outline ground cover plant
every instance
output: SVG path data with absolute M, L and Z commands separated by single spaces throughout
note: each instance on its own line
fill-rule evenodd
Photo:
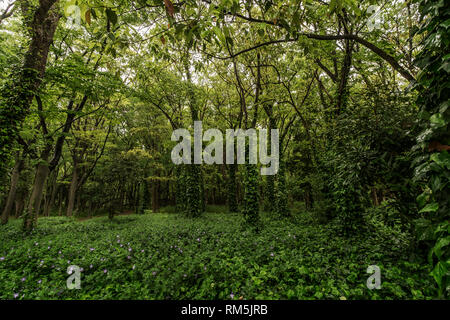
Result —
M 65 217 L 43 218 L 39 226 L 30 237 L 23 237 L 18 221 L 1 228 L 0 267 L 0 291 L 3 299 L 231 299 L 433 299 L 433 281 L 422 261 L 410 261 L 411 257 L 405 253 L 408 237 L 376 236 L 349 239 L 337 235 L 334 225 L 323 226 L 315 223 L 306 212 L 294 221 L 265 218 L 265 228 L 258 234 L 242 229 L 238 214 L 206 213 L 203 217 L 193 220 L 177 214 L 151 214 L 118 216 L 111 221 L 104 217 L 78 222 Z M 366 287 L 367 265 L 378 264 L 383 272 L 382 289 L 370 290 Z M 70 290 L 66 288 L 67 268 L 72 264 L 82 268 L 81 290 Z

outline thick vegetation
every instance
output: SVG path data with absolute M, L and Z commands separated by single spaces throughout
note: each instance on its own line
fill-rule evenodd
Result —
M 324 226 L 316 223 L 310 214 L 304 212 L 295 220 L 274 220 L 269 216 L 263 215 L 264 229 L 256 235 L 248 230 L 242 230 L 241 217 L 236 214 L 207 213 L 200 219 L 191 219 L 178 214 L 154 214 L 119 216 L 112 221 L 102 217 L 80 222 L 64 217 L 42 218 L 39 227 L 30 237 L 24 237 L 17 222 L 1 228 L 0 255 L 0 299 L 45 299 L 427 299 L 433 297 L 434 285 L 421 261 L 410 261 L 407 251 L 409 236 L 395 230 L 379 228 L 375 216 L 367 223 L 373 228 L 368 236 L 349 238 L 337 236 L 338 224 Z M 369 290 L 366 285 L 367 266 L 371 264 L 379 264 L 383 274 L 381 290 Z M 68 290 L 66 286 L 67 268 L 73 264 L 82 268 L 81 290 Z
M 450 7 L 444 0 L 324 0 L 58 0 L 10 0 L 0 3 L 0 255 L 1 298 L 264 298 L 399 299 L 448 298 L 450 288 L 450 210 L 449 49 Z M 250 143 L 244 141 L 245 163 L 237 163 L 237 154 L 222 159 L 216 148 L 214 164 L 194 161 L 203 154 L 193 142 L 192 154 L 182 154 L 195 164 L 173 162 L 174 130 L 186 129 L 192 136 L 200 120 L 204 131 L 217 128 L 226 143 L 240 140 L 226 135 L 226 130 L 277 129 L 278 137 L 256 145 L 279 156 L 276 175 L 261 175 L 265 163 L 250 163 Z M 82 291 L 65 289 L 67 263 L 83 267 Z M 382 289 L 366 289 L 367 266 L 381 267 Z

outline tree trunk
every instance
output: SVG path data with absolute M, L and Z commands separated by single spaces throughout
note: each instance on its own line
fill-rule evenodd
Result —
M 159 182 L 157 181 L 155 181 L 152 188 L 152 209 L 153 213 L 155 213 L 159 211 Z
M 176 198 L 175 196 L 176 208 L 177 212 L 184 212 L 187 210 L 186 206 L 187 198 L 186 193 L 187 195 L 187 185 L 186 187 L 187 176 L 186 174 L 188 165 L 183 165 L 183 164 L 176 167 Z
M 229 178 L 228 176 L 228 181 L 227 200 L 230 213 L 234 213 L 238 212 L 237 194 L 236 177 L 237 165 L 235 164 L 229 164 L 228 166 Z
M 61 216 L 62 214 L 63 198 L 64 191 L 63 193 L 64 188 L 63 190 L 62 186 L 58 192 L 58 216 Z
M 17 76 L 3 91 L 0 96 L 6 97 L 0 108 L 0 126 L 2 129 L 0 132 L 0 175 L 4 173 L 4 165 L 9 157 L 12 146 L 17 136 L 19 130 L 25 118 L 28 114 L 31 103 L 42 82 L 46 67 L 48 54 L 60 16 L 57 9 L 57 5 L 58 0 L 40 0 L 39 5 L 35 11 L 31 22 L 28 26 L 30 31 L 31 41 L 20 72 Z
M 343 63 L 341 71 L 341 75 L 338 89 L 337 93 L 336 108 L 336 116 L 340 115 L 346 109 L 349 91 L 348 88 L 348 83 L 350 72 L 352 61 L 352 54 L 354 42 L 350 40 L 346 39 L 345 42 L 345 54 Z
M 146 209 L 147 211 L 149 207 L 150 198 L 149 200 L 149 194 L 148 181 L 144 180 L 143 185 L 144 183 L 143 190 L 143 200 L 142 210 L 144 214 Z
M 15 202 L 15 218 L 19 218 L 22 214 L 25 206 L 25 202 L 24 198 L 17 198 Z
M 16 196 L 17 187 L 20 175 L 20 173 L 23 167 L 24 163 L 23 159 L 20 159 L 20 155 L 18 154 L 16 158 L 16 163 L 13 170 L 11 178 L 11 184 L 9 193 L 7 199 L 6 204 L 2 213 L 1 219 L 1 223 L 6 224 L 13 208 L 14 203 Z
M 373 187 L 372 190 L 372 201 L 374 206 L 378 206 L 379 204 L 378 196 L 377 195 L 377 191 L 375 187 Z
M 266 190 L 267 196 L 266 209 L 270 212 L 274 212 L 274 209 L 276 201 L 275 180 L 275 176 L 273 175 L 268 175 L 267 178 L 267 186 Z M 276 123 L 275 119 L 273 115 L 273 106 L 271 105 L 266 108 L 265 108 L 269 118 L 269 126 L 270 132 L 269 130 L 270 133 L 272 129 L 278 129 Z M 270 134 L 269 136 L 267 148 L 268 153 L 272 154 L 272 135 Z
M 77 186 L 78 186 L 78 166 L 77 162 L 74 162 L 73 174 L 68 196 L 68 204 L 66 216 L 70 217 L 72 216 L 75 202 Z
M 305 207 L 307 210 L 311 210 L 313 208 L 314 202 L 312 195 L 312 187 L 310 182 L 308 182 L 304 184 L 304 197 Z
M 89 201 L 88 211 L 89 213 L 88 215 L 91 219 L 93 216 L 93 209 L 94 211 L 93 206 L 93 202 L 91 201 Z
M 50 216 L 50 212 L 54 203 L 56 194 L 57 186 L 57 173 L 56 171 L 51 180 L 51 186 L 50 197 L 47 197 L 46 200 L 44 210 L 43 216 Z
M 81 199 L 81 191 L 77 192 L 76 193 L 76 203 L 74 208 L 74 212 L 77 213 L 77 212 L 81 212 L 83 208 L 83 205 Z
M 204 191 L 201 164 L 194 164 L 194 158 L 195 150 L 192 154 L 192 164 L 188 166 L 186 179 L 186 212 L 188 216 L 193 217 L 199 216 L 205 210 Z M 193 86 L 193 84 L 189 67 L 190 63 L 188 56 L 184 61 L 185 67 L 186 78 L 189 85 L 188 91 L 189 107 L 190 107 L 192 124 L 194 125 L 196 121 L 200 120 L 199 116 L 198 103 L 196 95 Z
M 46 180 L 50 171 L 46 161 L 40 163 L 37 168 L 35 178 L 34 184 L 32 192 L 25 217 L 23 226 L 25 231 L 28 232 L 32 231 L 33 228 L 36 223 L 41 204 L 42 198 Z

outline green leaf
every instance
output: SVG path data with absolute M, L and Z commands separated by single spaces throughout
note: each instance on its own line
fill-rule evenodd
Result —
M 440 23 L 440 26 L 447 28 L 450 27 L 450 19 L 448 19 L 444 22 Z
M 438 113 L 434 114 L 430 117 L 430 122 L 436 127 L 442 127 L 446 125 L 446 122 L 442 114 Z
M 448 73 L 450 73 L 450 62 L 446 62 L 444 63 L 443 63 L 439 69 L 438 70 L 438 71 L 442 69 L 443 70 L 444 70 Z
M 448 169 L 450 169 L 450 154 L 446 151 L 445 150 L 438 153 L 433 153 L 430 158 L 430 159 L 439 165 Z
M 419 213 L 430 212 L 436 212 L 439 208 L 439 204 L 437 203 L 430 203 L 432 204 L 428 204 L 423 208 L 419 211 Z
M 445 237 L 447 238 L 441 238 L 432 249 L 438 258 L 439 259 L 441 259 L 442 253 L 442 248 L 449 245 L 450 243 L 450 236 Z
M 110 21 L 114 26 L 117 23 L 118 19 L 117 15 L 114 11 L 109 8 L 107 8 L 105 12 L 107 16 L 108 21 Z
M 442 189 L 443 185 L 441 182 L 440 176 L 436 175 L 434 175 L 431 180 L 431 185 L 433 192 L 436 192 Z
M 446 101 L 442 103 L 441 104 L 439 108 L 439 112 L 443 114 L 448 108 L 448 107 L 450 103 L 449 101 Z
M 418 203 L 419 207 L 423 207 L 425 204 L 427 200 L 428 196 L 429 195 L 425 192 L 423 192 L 423 193 L 419 195 L 416 199 L 417 203 Z
M 96 17 L 98 17 L 96 12 L 95 9 L 91 8 L 90 10 L 93 18 L 96 19 L 98 18 Z
M 447 267 L 443 261 L 439 261 L 431 272 L 430 275 L 432 275 L 435 280 L 439 286 L 440 287 L 442 287 L 442 280 L 445 275 L 446 275 L 447 271 Z

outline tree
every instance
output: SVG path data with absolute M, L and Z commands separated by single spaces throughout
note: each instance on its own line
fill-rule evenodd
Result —
M 5 174 L 5 169 L 3 165 L 9 158 L 10 150 L 16 138 L 21 125 L 28 113 L 34 96 L 41 85 L 47 65 L 48 54 L 60 16 L 58 9 L 58 0 L 39 0 L 39 6 L 31 13 L 26 5 L 24 11 L 26 21 L 29 14 L 32 18 L 27 26 L 30 31 L 30 42 L 28 50 L 25 55 L 23 65 L 20 71 L 14 76 L 13 80 L 2 89 L 0 105 L 0 125 L 1 129 L 0 134 L 0 167 L 0 175 Z

